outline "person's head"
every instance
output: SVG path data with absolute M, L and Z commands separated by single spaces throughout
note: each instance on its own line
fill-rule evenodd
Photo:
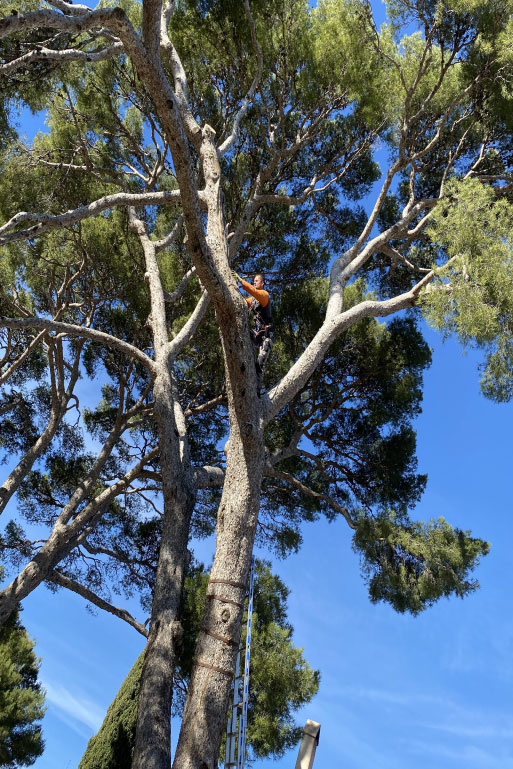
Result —
M 255 273 L 253 284 L 256 289 L 260 290 L 264 288 L 264 282 L 265 284 L 264 275 L 261 273 L 257 273 L 256 275 Z

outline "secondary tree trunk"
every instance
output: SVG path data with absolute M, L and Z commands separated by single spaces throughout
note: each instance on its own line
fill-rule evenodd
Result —
M 164 514 L 157 572 L 153 597 L 150 632 L 144 660 L 137 716 L 137 733 L 132 764 L 132 769 L 169 769 L 171 762 L 170 748 L 171 732 L 171 705 L 176 652 L 176 645 L 181 636 L 179 613 L 187 560 L 187 544 L 189 536 L 189 525 L 195 499 L 189 468 L 183 465 L 180 455 L 179 434 L 174 417 L 170 377 L 164 375 L 156 379 L 154 392 L 156 417 L 158 421 L 164 502 Z

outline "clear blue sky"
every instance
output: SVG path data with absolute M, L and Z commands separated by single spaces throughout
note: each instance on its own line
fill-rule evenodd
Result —
M 297 645 L 304 646 L 307 660 L 323 674 L 319 695 L 298 717 L 299 723 L 311 718 L 321 723 L 321 737 L 314 769 L 513 769 L 513 623 L 510 597 L 513 592 L 510 549 L 513 532 L 511 495 L 513 406 L 488 403 L 479 393 L 476 356 L 464 354 L 453 340 L 442 344 L 439 336 L 428 330 L 427 337 L 434 350 L 433 365 L 426 375 L 423 413 L 417 422 L 419 470 L 429 474 L 428 488 L 415 514 L 420 520 L 441 515 L 491 542 L 491 551 L 476 573 L 482 589 L 464 600 L 443 601 L 416 619 L 395 614 L 387 605 L 371 606 L 359 570 L 358 560 L 350 548 L 350 533 L 344 523 L 310 525 L 304 529 L 304 545 L 300 553 L 274 566 L 292 589 L 288 607 Z M 42 658 L 41 677 L 47 690 L 48 711 L 43 722 L 46 752 L 35 764 L 35 769 L 74 769 L 144 642 L 137 632 L 109 615 L 92 616 L 86 612 L 83 600 L 62 590 L 57 596 L 42 587 L 24 602 L 23 622 L 37 641 L 37 652 Z M 278 769 L 295 766 L 294 750 L 274 766 Z M 203 543 L 197 555 L 209 562 L 212 543 Z M 135 602 L 132 610 L 141 615 Z

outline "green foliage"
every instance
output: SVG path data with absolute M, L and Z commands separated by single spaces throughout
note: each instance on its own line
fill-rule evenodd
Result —
M 80 762 L 78 769 L 125 769 L 130 766 L 135 737 L 138 695 L 144 657 L 144 651 L 137 659 L 123 683 L 117 695 L 109 707 L 103 723 L 98 733 L 89 740 L 86 750 Z
M 513 205 L 477 180 L 467 180 L 462 182 L 455 181 L 448 186 L 446 196 L 436 208 L 429 229 L 429 235 L 442 251 L 444 262 L 437 269 L 438 282 L 423 295 L 423 308 L 429 322 L 446 333 L 455 333 L 464 345 L 475 345 L 486 351 L 481 387 L 486 396 L 498 401 L 510 400 L 513 395 L 513 284 L 511 278 L 513 266 Z
M 37 680 L 40 663 L 34 653 L 34 642 L 30 640 L 16 610 L 0 629 L 0 766 L 8 769 L 31 765 L 43 752 L 44 744 L 39 722 L 44 714 L 44 692 Z
M 479 587 L 478 581 L 469 579 L 469 573 L 475 569 L 481 557 L 489 552 L 489 544 L 481 539 L 471 537 L 470 532 L 451 527 L 443 518 L 425 523 L 415 523 L 393 513 L 383 513 L 375 517 L 369 516 L 360 518 L 353 540 L 353 549 L 362 556 L 362 571 L 368 583 L 370 600 L 374 603 L 381 601 L 389 603 L 396 611 L 417 614 L 435 603 L 441 597 L 448 597 L 453 594 L 462 598 Z

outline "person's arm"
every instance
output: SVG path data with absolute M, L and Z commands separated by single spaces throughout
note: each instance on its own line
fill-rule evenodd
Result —
M 241 278 L 241 283 L 243 288 L 253 297 L 259 301 L 262 307 L 266 307 L 269 301 L 269 294 L 266 290 L 262 289 L 257 289 L 250 283 L 242 279 Z M 251 300 L 246 300 L 249 304 Z

